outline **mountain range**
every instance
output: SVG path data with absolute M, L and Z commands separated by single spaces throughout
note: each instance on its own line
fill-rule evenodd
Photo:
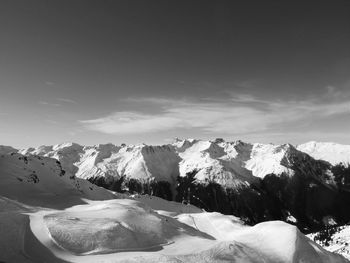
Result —
M 266 205 L 265 209 L 275 210 L 266 201 L 279 203 L 268 194 L 264 185 L 266 178 L 286 178 L 292 180 L 302 172 L 311 174 L 306 178 L 311 180 L 312 189 L 323 186 L 331 191 L 346 187 L 345 181 L 339 185 L 338 180 L 331 173 L 335 166 L 326 161 L 319 161 L 289 145 L 256 145 L 240 142 L 186 140 L 163 146 L 118 146 L 110 145 L 82 146 L 72 143 L 21 150 L 10 147 L 0 146 L 0 262 L 58 262 L 201 262 L 245 262 L 249 263 L 264 262 L 286 262 L 343 263 L 348 262 L 344 257 L 327 251 L 303 235 L 296 227 L 281 221 L 264 222 L 249 226 L 244 221 L 248 219 L 266 221 L 267 217 L 255 218 L 254 202 L 265 201 L 256 205 Z M 296 211 L 276 206 L 276 215 L 284 209 L 289 221 L 300 220 Z M 282 196 L 291 192 L 283 192 L 284 187 L 293 189 L 294 184 L 280 185 L 277 189 Z M 328 224 L 338 223 L 336 215 L 327 215 Z M 227 215 L 213 211 L 223 209 L 225 205 L 232 206 L 233 211 L 224 211 Z M 171 199 L 181 199 L 182 202 L 167 201 L 154 195 L 158 194 Z M 85 179 L 105 184 L 104 189 Z M 119 187 L 120 193 L 106 189 Z M 262 215 L 268 215 L 264 209 Z M 236 204 L 240 209 L 234 210 Z M 140 195 L 147 192 L 151 194 Z
M 349 172 L 350 146 L 331 143 L 311 142 L 295 146 L 288 144 L 276 145 L 272 144 L 248 143 L 237 140 L 230 143 L 219 138 L 211 141 L 193 139 L 177 140 L 170 144 L 159 146 L 101 144 L 93 146 L 84 146 L 74 143 L 70 143 L 17 150 L 10 147 L 0 147 L 0 153 L 16 152 L 25 156 L 38 156 L 42 158 L 52 158 L 58 161 L 67 178 L 73 178 L 70 183 L 75 184 L 84 178 L 94 184 L 113 191 L 154 195 L 169 200 L 192 204 L 209 211 L 215 211 L 241 217 L 246 223 L 253 224 L 269 220 L 282 220 L 295 224 L 306 233 L 324 228 L 331 222 L 341 225 L 350 221 L 350 213 L 347 208 L 350 204 L 350 176 Z

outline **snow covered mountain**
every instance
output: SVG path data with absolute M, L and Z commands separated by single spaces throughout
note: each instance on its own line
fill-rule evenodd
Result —
M 245 143 L 241 141 L 227 142 L 221 140 L 207 141 L 188 139 L 190 140 L 178 140 L 172 144 L 160 146 L 137 145 L 121 146 L 110 144 L 91 146 L 83 146 L 73 143 L 68 143 L 52 146 L 43 146 L 21 150 L 19 152 L 25 155 L 30 154 L 55 158 L 61 162 L 65 171 L 80 178 L 88 179 L 92 178 L 103 177 L 110 180 L 122 177 L 146 181 L 150 180 L 174 182 L 178 176 L 185 177 L 187 173 L 196 171 L 196 181 L 214 181 L 219 184 L 236 186 L 249 184 L 256 181 L 256 178 L 263 178 L 269 174 L 282 175 L 280 174 L 294 175 L 294 170 L 290 168 L 292 164 L 288 158 L 292 155 L 304 160 L 306 155 L 289 144 L 282 145 Z
M 88 198 L 94 200 L 100 200 L 109 199 L 116 196 L 112 193 L 87 181 L 68 174 L 62 168 L 61 163 L 57 160 L 52 158 L 32 155 L 28 156 L 13 152 L 6 154 L 1 154 L 0 157 L 1 178 L 0 182 L 1 194 L 14 200 L 20 201 L 24 201 L 30 204 L 32 201 L 36 203 L 41 200 L 45 203 L 55 203 L 59 200 L 72 199 L 70 200 Z
M 0 262 L 26 262 L 30 263 L 47 262 L 169 262 L 245 262 L 249 263 L 264 262 L 298 262 L 343 263 L 348 262 L 345 258 L 327 251 L 307 238 L 294 226 L 279 221 L 265 222 L 251 227 L 244 225 L 240 219 L 231 215 L 204 212 L 196 207 L 164 200 L 153 196 L 136 195 L 132 196 L 117 194 L 94 185 L 83 179 L 76 178 L 72 173 L 76 168 L 67 163 L 67 173 L 62 167 L 61 161 L 48 157 L 33 155 L 25 155 L 14 152 L 0 154 Z M 81 154 L 82 148 L 71 144 L 63 153 L 70 158 L 61 160 L 69 160 Z
M 323 160 L 335 165 L 342 163 L 346 166 L 349 166 L 350 162 L 350 145 L 344 145 L 328 142 L 321 143 L 312 141 L 304 144 L 298 145 L 297 149 L 304 152 L 308 154 L 314 158 L 319 160 Z
M 247 143 L 241 141 L 227 142 L 222 139 L 207 141 L 193 139 L 183 140 L 177 139 L 174 143 L 162 146 L 134 145 L 129 146 L 108 144 L 92 146 L 83 146 L 71 143 L 20 150 L 23 155 L 36 155 L 55 158 L 60 161 L 63 169 L 69 176 L 86 179 L 93 183 L 118 192 L 124 191 L 155 195 L 166 199 L 192 203 L 209 211 L 217 211 L 242 217 L 248 222 L 253 223 L 276 219 L 294 222 L 302 229 L 316 229 L 325 225 L 325 218 L 331 217 L 340 224 L 350 220 L 350 213 L 340 212 L 342 207 L 350 206 L 349 185 L 350 177 L 344 167 L 340 169 L 334 165 L 347 161 L 349 146 L 321 143 L 309 143 L 295 147 L 291 144 L 275 145 L 271 144 Z
M 74 143 L 65 143 L 60 145 L 50 146 L 43 146 L 36 148 L 31 148 L 19 151 L 26 155 L 30 154 L 51 157 L 60 160 L 64 168 L 67 172 L 80 178 L 88 179 L 102 177 L 108 180 L 118 179 L 124 176 L 129 179 L 136 179 L 142 181 L 147 181 L 152 180 L 173 182 L 179 174 L 177 170 L 178 164 L 180 160 L 178 156 L 174 151 L 173 147 L 169 146 L 149 146 L 145 145 L 129 146 L 118 146 L 110 144 L 102 144 L 94 146 L 86 146 L 84 147 Z

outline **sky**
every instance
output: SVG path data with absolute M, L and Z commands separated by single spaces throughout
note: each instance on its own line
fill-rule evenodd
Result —
M 139 0 L 94 0 L 49 0 L 35 1 L 1 0 L 0 5 L 0 144 L 19 148 L 68 142 L 90 145 L 101 143 L 154 144 L 169 144 L 175 137 L 208 139 L 223 138 L 229 141 L 238 139 L 250 142 L 299 144 L 312 140 L 350 144 L 350 0 L 310 1 L 271 1 Z

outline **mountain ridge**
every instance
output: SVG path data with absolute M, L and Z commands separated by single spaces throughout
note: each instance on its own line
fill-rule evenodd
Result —
M 119 146 L 112 144 L 100 144 L 92 146 L 85 146 L 74 143 L 64 143 L 51 146 L 41 146 L 34 148 L 20 149 L 19 152 L 26 155 L 29 154 L 45 156 L 63 160 L 69 157 L 70 166 L 77 162 L 78 166 L 88 165 L 89 169 L 96 168 L 96 172 L 100 177 L 103 173 L 108 174 L 108 169 L 102 169 L 104 160 L 107 167 L 110 166 L 113 171 L 119 171 L 113 176 L 118 176 L 129 175 L 133 178 L 140 178 L 136 174 L 143 173 L 143 178 L 152 178 L 172 182 L 172 178 L 178 176 L 177 172 L 171 172 L 161 165 L 155 165 L 158 167 L 151 172 L 142 165 L 153 165 L 153 162 L 159 162 L 159 159 L 149 159 L 152 154 L 160 153 L 165 155 L 157 158 L 161 157 L 173 166 L 179 160 L 179 175 L 183 176 L 187 173 L 196 169 L 202 171 L 198 176 L 202 180 L 211 178 L 214 174 L 219 172 L 214 170 L 208 174 L 204 170 L 211 166 L 223 166 L 223 170 L 229 170 L 229 173 L 234 174 L 234 170 L 239 168 L 241 176 L 243 173 L 247 180 L 251 179 L 247 174 L 257 177 L 262 178 L 270 173 L 279 174 L 283 173 L 292 174 L 292 171 L 288 167 L 288 160 L 283 159 L 289 151 L 299 151 L 299 154 L 306 153 L 316 160 L 326 161 L 333 165 L 344 163 L 344 160 L 350 160 L 350 145 L 343 145 L 331 143 L 317 143 L 318 146 L 327 145 L 323 147 L 318 147 L 318 151 L 312 151 L 310 145 L 315 145 L 315 142 L 310 142 L 294 146 L 290 144 L 274 145 L 275 144 L 246 143 L 239 140 L 231 142 L 227 142 L 221 139 L 210 141 L 191 139 L 180 140 L 178 138 L 174 143 L 154 146 L 145 144 L 133 145 L 123 145 Z M 74 167 L 65 167 L 74 174 L 78 172 L 77 176 L 84 178 L 94 177 L 84 169 L 77 169 L 81 171 L 74 171 Z M 329 157 L 325 152 L 325 147 L 329 150 L 332 145 L 336 146 Z M 115 166 L 111 164 L 113 159 L 124 165 Z M 338 155 L 344 156 L 338 162 L 334 160 Z M 129 168 L 130 165 L 139 167 L 135 170 Z M 340 153 L 334 157 L 334 153 L 337 149 Z M 165 173 L 169 173 L 170 178 L 166 178 Z M 226 168 L 224 164 L 228 164 L 231 162 Z M 94 159 L 94 163 L 92 161 L 87 159 Z M 156 169 L 163 169 L 161 172 Z M 97 167 L 101 169 L 97 171 Z M 245 169 L 249 171 L 242 171 Z

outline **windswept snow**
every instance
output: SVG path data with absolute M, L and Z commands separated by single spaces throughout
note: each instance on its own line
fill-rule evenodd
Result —
M 313 262 L 317 263 L 340 262 L 348 262 L 339 255 L 327 252 L 307 238 L 294 226 L 278 221 L 262 223 L 252 227 L 246 226 L 237 218 L 216 213 L 207 213 L 179 214 L 174 217 L 162 215 L 141 202 L 133 200 L 120 199 L 108 201 L 95 201 L 88 204 L 71 207 L 63 211 L 45 211 L 31 214 L 31 228 L 35 236 L 58 258 L 71 262 L 96 262 L 102 260 L 106 262 L 243 262 L 251 263 L 256 262 Z
M 207 236 L 171 218 L 164 217 L 153 211 L 148 207 L 137 201 L 126 199 L 121 199 L 102 202 L 97 202 L 87 205 L 77 206 L 62 212 L 48 214 L 44 216 L 44 222 L 49 231 L 52 238 L 60 247 L 75 254 L 88 254 L 109 253 L 121 251 L 142 250 L 146 250 L 171 244 L 176 236 L 185 235 L 193 236 L 196 235 L 205 237 Z

